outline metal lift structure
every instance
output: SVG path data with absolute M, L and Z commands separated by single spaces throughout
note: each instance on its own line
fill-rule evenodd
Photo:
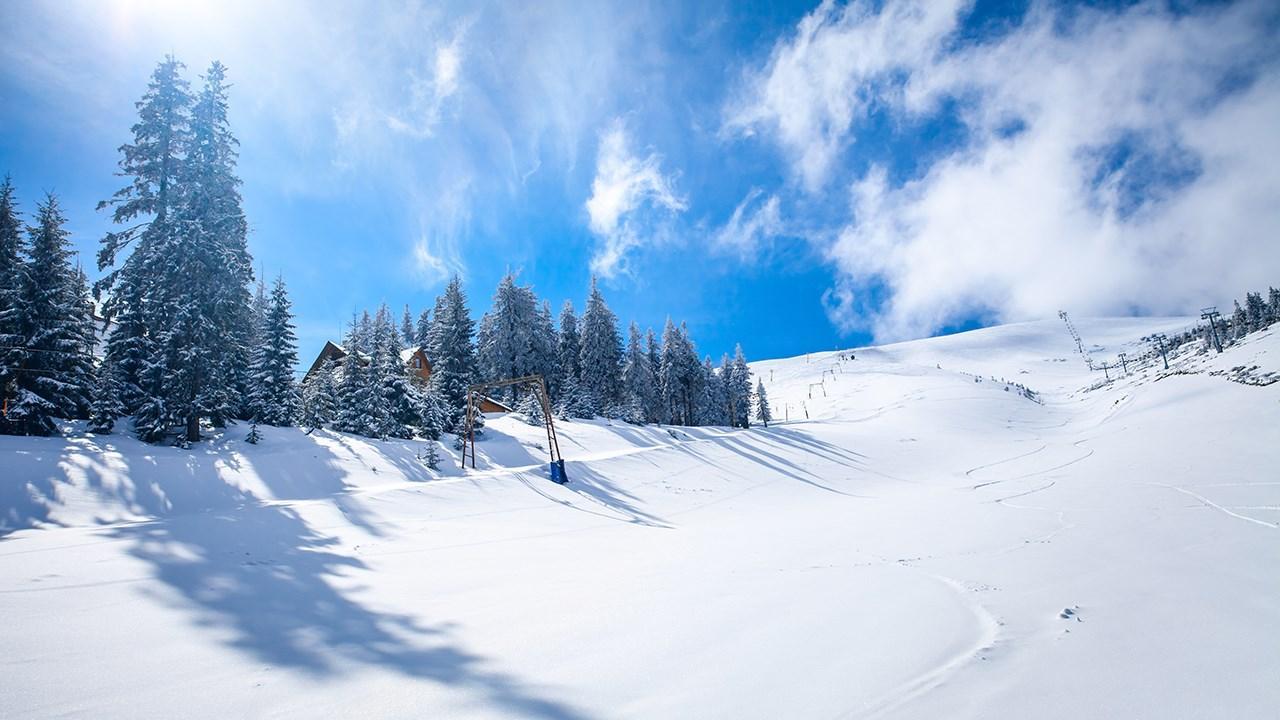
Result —
M 480 412 L 479 406 L 488 393 L 500 388 L 513 387 L 530 391 L 536 395 L 542 410 L 548 441 L 548 450 L 550 457 L 550 473 L 552 481 L 561 484 L 568 482 L 565 472 L 564 460 L 560 453 L 554 423 L 551 405 L 544 378 L 538 374 L 521 377 L 470 385 L 468 389 L 462 464 L 465 468 L 469 452 L 472 469 L 476 467 L 475 431 L 474 420 Z

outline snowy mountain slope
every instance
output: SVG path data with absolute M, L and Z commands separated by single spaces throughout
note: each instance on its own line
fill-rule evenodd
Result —
M 1220 356 L 1184 347 L 1169 373 L 1152 361 L 1109 383 L 1087 370 L 1060 321 L 1043 321 L 875 348 L 755 363 L 781 421 L 768 429 L 660 428 L 577 421 L 558 426 L 572 482 L 563 488 L 546 481 L 543 431 L 512 417 L 491 419 L 479 470 L 462 472 L 448 453 L 441 474 L 424 469 L 421 442 L 376 443 L 336 433 L 268 429 L 258 446 L 244 445 L 237 430 L 192 452 L 146 446 L 127 438 L 0 439 L 0 641 L 7 649 L 0 681 L 0 716 L 169 717 L 372 715 L 399 717 L 1268 717 L 1280 699 L 1274 680 L 1280 663 L 1280 494 L 1280 386 L 1233 383 L 1233 368 L 1257 366 L 1249 378 L 1280 370 L 1280 334 L 1260 332 Z M 1079 328 L 1096 360 L 1141 354 L 1144 335 L 1181 330 L 1191 319 L 1081 320 Z M 992 376 L 1032 388 L 1041 402 L 1022 396 Z

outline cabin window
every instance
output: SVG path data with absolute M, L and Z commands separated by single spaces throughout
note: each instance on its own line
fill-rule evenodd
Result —
M 422 362 L 420 357 L 413 357 L 413 367 L 416 369 L 422 369 Z

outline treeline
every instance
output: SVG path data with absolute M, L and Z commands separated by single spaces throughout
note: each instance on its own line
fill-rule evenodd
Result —
M 567 301 L 554 321 L 550 305 L 509 273 L 496 288 L 491 307 L 476 327 L 460 280 L 454 277 L 432 308 L 414 316 L 407 305 L 398 326 L 387 306 L 354 319 L 343 343 L 344 359 L 325 364 L 305 378 L 303 424 L 311 428 L 324 426 L 373 437 L 439 437 L 442 432 L 463 433 L 468 387 L 480 382 L 535 375 L 544 377 L 555 412 L 563 419 L 602 417 L 636 423 L 749 427 L 753 418 L 766 422 L 771 419 L 762 385 L 753 393 L 750 371 L 740 346 L 732 359 L 726 354 L 716 366 L 710 357 L 700 359 L 686 326 L 668 320 L 660 343 L 652 330 L 643 332 L 632 322 L 624 342 L 617 319 L 593 279 L 581 318 Z M 531 394 L 520 396 L 512 387 L 495 390 L 493 398 L 525 414 L 534 423 L 542 422 L 540 403 Z M 430 382 L 418 383 L 403 360 L 404 350 L 421 349 L 431 365 Z
M 22 222 L 12 184 L 7 179 L 0 191 L 0 433 L 46 435 L 56 431 L 58 418 L 88 420 L 90 429 L 108 433 L 125 417 L 137 436 L 152 443 L 175 437 L 180 445 L 200 439 L 203 426 L 223 427 L 236 421 L 332 428 L 377 438 L 431 436 L 462 430 L 468 386 L 479 381 L 538 374 L 546 379 L 556 412 L 567 418 L 609 417 L 636 423 L 749 426 L 753 415 L 767 421 L 769 414 L 762 387 L 753 395 L 745 356 L 700 359 L 686 327 L 668 321 L 660 339 L 632 324 L 624 341 L 618 322 L 593 281 L 581 318 L 567 302 L 554 322 L 549 305 L 509 274 L 498 287 L 491 308 L 475 326 L 459 279 L 454 278 L 431 310 L 395 321 L 387 307 L 355 319 L 344 342 L 348 352 L 342 364 L 322 368 L 301 385 L 296 381 L 297 347 L 291 304 L 282 278 L 270 290 L 254 277 L 236 169 L 238 143 L 227 122 L 228 99 L 225 67 L 214 61 L 193 93 L 178 60 L 166 56 L 152 74 L 118 166 L 125 185 L 101 204 L 117 228 L 102 238 L 96 260 L 103 277 L 90 290 L 84 273 L 74 265 L 64 218 L 53 195 L 40 204 L 29 227 Z M 421 347 L 433 367 L 428 385 L 417 382 L 401 356 L 410 347 Z M 507 389 L 497 395 L 537 421 L 540 407 Z M 95 317 L 94 299 L 101 300 L 101 317 Z
M 1274 324 L 1280 323 L 1280 289 L 1270 286 L 1266 297 L 1260 292 L 1246 292 L 1245 302 L 1234 301 L 1233 312 L 1214 318 L 1212 326 L 1206 323 L 1168 338 L 1168 349 L 1176 348 L 1184 344 L 1199 340 L 1205 348 L 1214 348 L 1214 336 L 1223 347 L 1233 344 L 1250 333 L 1268 328 Z

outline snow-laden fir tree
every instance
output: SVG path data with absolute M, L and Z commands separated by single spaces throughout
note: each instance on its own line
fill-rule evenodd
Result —
M 539 303 L 532 289 L 516 284 L 514 274 L 507 273 L 494 293 L 491 309 L 482 318 L 477 338 L 477 361 L 480 378 L 488 382 L 537 374 L 545 376 L 548 371 L 548 337 L 538 337 L 549 329 L 542 326 Z M 515 388 L 508 387 L 497 390 L 498 397 L 510 404 L 515 402 Z
M 416 325 L 414 338 L 416 346 L 425 353 L 427 349 L 429 341 L 431 323 L 430 322 L 430 311 L 425 309 L 419 314 Z
M 95 433 L 106 434 L 112 431 L 118 419 L 126 413 L 121 401 L 122 389 L 118 373 L 110 360 L 106 358 L 97 368 L 89 415 L 89 429 Z
M 663 410 L 660 379 L 661 375 L 661 351 L 653 329 L 649 328 L 646 332 L 646 354 L 648 361 L 650 375 L 654 383 L 649 396 L 649 405 L 645 408 L 647 422 L 654 423 L 664 422 L 665 414 Z
M 676 425 L 696 425 L 695 407 L 702 366 L 684 328 L 676 325 L 668 318 L 662 337 L 659 382 L 665 420 Z
M 540 305 L 536 314 L 532 334 L 532 351 L 533 359 L 532 366 L 535 373 L 542 376 L 549 393 L 551 388 L 556 386 L 559 382 L 558 343 L 559 337 L 554 324 L 550 303 L 544 300 Z
M 413 436 L 413 428 L 420 420 L 420 398 L 410 379 L 407 366 L 402 359 L 400 334 L 386 305 L 382 305 L 374 317 L 374 332 L 369 362 L 375 394 L 380 400 L 371 416 L 374 437 L 385 438 L 408 438 Z
M 755 396 L 756 401 L 755 410 L 755 419 L 767 428 L 769 423 L 773 420 L 766 392 L 762 379 L 758 379 Z
M 170 358 L 170 400 L 181 421 L 185 421 L 188 441 L 198 438 L 199 419 L 206 417 L 219 427 L 243 412 L 253 331 L 249 287 L 253 280 L 252 260 L 247 248 L 247 225 L 239 189 L 241 182 L 236 173 L 239 147 L 228 122 L 228 88 L 225 66 L 216 61 L 209 66 L 192 108 L 179 207 L 175 223 L 180 241 L 174 244 L 173 264 L 177 286 L 168 288 L 179 310 L 170 318 L 175 333 L 191 338 L 191 343 L 172 338 L 178 348 Z
M 1269 289 L 1268 314 L 1268 324 L 1273 323 L 1280 322 L 1280 289 L 1271 286 Z
M 409 305 L 405 303 L 401 324 L 400 335 L 402 348 L 405 349 L 416 347 L 417 343 L 417 335 L 415 326 Z
M 571 301 L 565 301 L 559 316 L 559 331 L 557 341 L 557 382 L 552 388 L 552 395 L 558 398 L 563 394 L 564 385 L 572 384 L 576 388 L 580 375 L 580 361 L 581 345 L 577 318 Z
M 21 330 L 21 301 L 26 269 L 24 258 L 25 246 L 13 186 L 8 176 L 0 186 L 0 403 L 6 403 L 11 400 L 16 387 L 18 372 L 26 357 L 25 340 Z M 4 418 L 0 415 L 0 432 L 14 432 Z
M 545 424 L 545 414 L 543 410 L 541 401 L 537 394 L 532 392 L 526 392 L 516 406 L 515 410 L 522 415 L 527 423 L 534 426 L 541 427 Z
M 615 314 L 608 308 L 593 276 L 581 327 L 581 340 L 579 390 L 583 392 L 595 413 L 599 413 L 616 405 L 621 400 L 621 365 L 622 347 Z
M 716 369 L 709 355 L 704 358 L 701 390 L 696 412 L 696 420 L 698 425 L 728 425 L 728 417 L 725 409 L 727 404 L 725 384 L 721 373 Z
M 201 418 L 221 425 L 238 411 L 243 399 L 251 327 L 247 287 L 253 276 L 245 239 L 246 229 L 235 170 L 237 144 L 227 124 L 227 90 L 224 67 L 215 62 L 206 73 L 202 90 L 193 101 L 176 60 L 168 57 L 157 69 L 139 107 L 139 122 L 133 126 L 134 142 L 122 147 L 121 173 L 132 182 L 99 207 L 114 206 L 113 221 L 128 228 L 106 235 L 99 253 L 99 268 L 112 267 L 121 248 L 133 248 L 121 267 L 106 276 L 97 289 L 112 289 L 105 312 L 118 318 L 106 351 L 121 377 L 125 408 L 135 415 L 135 427 L 142 438 L 156 441 L 175 425 L 182 425 L 186 441 L 198 439 Z
M 733 362 L 729 366 L 729 375 L 725 382 L 725 392 L 729 395 L 730 425 L 743 428 L 751 427 L 751 369 L 747 367 L 747 358 L 742 351 L 742 346 L 738 345 L 733 352 Z
M 640 424 L 648 421 L 650 411 L 655 403 L 656 385 L 649 358 L 644 347 L 639 327 L 635 323 L 631 323 L 628 330 L 628 340 L 622 375 L 624 389 L 623 418 L 629 422 Z
M 337 390 L 335 375 L 338 365 L 334 360 L 329 359 L 307 378 L 302 387 L 302 412 L 300 425 L 308 429 L 323 428 L 335 422 L 337 414 Z
M 470 316 L 466 298 L 459 278 L 454 275 L 443 294 L 436 301 L 429 338 L 427 356 L 432 365 L 430 385 L 444 404 L 446 426 L 452 431 L 459 428 L 465 416 L 468 387 L 474 382 L 476 375 L 476 359 L 474 341 L 474 323 Z
M 300 395 L 292 373 L 297 363 L 297 347 L 291 304 L 283 278 L 277 277 L 270 295 L 259 336 L 260 344 L 254 351 L 250 374 L 251 400 L 255 420 L 262 424 L 277 426 L 291 426 L 296 421 L 300 407 Z
M 1246 295 L 1246 304 L 1245 306 L 1249 331 L 1255 331 L 1265 326 L 1267 313 L 1267 306 L 1260 293 L 1248 292 Z
M 112 207 L 112 222 L 124 228 L 104 236 L 96 260 L 101 271 L 114 266 L 121 251 L 131 249 L 122 266 L 106 274 L 94 287 L 96 295 L 109 291 L 103 315 L 115 322 L 105 351 L 121 379 L 122 403 L 129 414 L 138 414 L 143 436 L 154 433 L 166 412 L 159 385 L 166 374 L 155 328 L 171 309 L 167 294 L 156 291 L 164 276 L 161 249 L 175 234 L 174 216 L 181 198 L 181 179 L 185 171 L 185 151 L 189 144 L 189 118 L 192 101 L 187 82 L 179 75 L 183 65 L 170 55 L 154 71 L 142 100 L 137 103 L 139 119 L 132 129 L 134 139 L 121 147 L 120 175 L 129 178 L 129 184 L 98 205 L 98 209 Z
M 335 430 L 368 436 L 372 435 L 378 399 L 374 397 L 374 384 L 367 361 L 356 348 L 358 343 L 358 323 L 352 325 L 344 342 L 345 355 L 342 360 L 341 377 L 337 387 L 337 409 L 333 426 Z
M 1239 339 L 1244 337 L 1248 331 L 1248 323 L 1247 314 L 1238 301 L 1234 301 L 1234 310 L 1231 321 L 1232 323 L 1232 334 L 1235 339 Z
M 8 408 L 8 421 L 22 434 L 47 435 L 55 431 L 54 418 L 82 418 L 87 416 L 94 380 L 92 345 L 91 323 L 82 274 L 70 266 L 71 251 L 65 221 L 55 197 L 50 194 L 38 207 L 36 225 L 29 228 L 28 256 L 23 275 L 17 319 L 25 355 L 16 377 L 16 390 Z

